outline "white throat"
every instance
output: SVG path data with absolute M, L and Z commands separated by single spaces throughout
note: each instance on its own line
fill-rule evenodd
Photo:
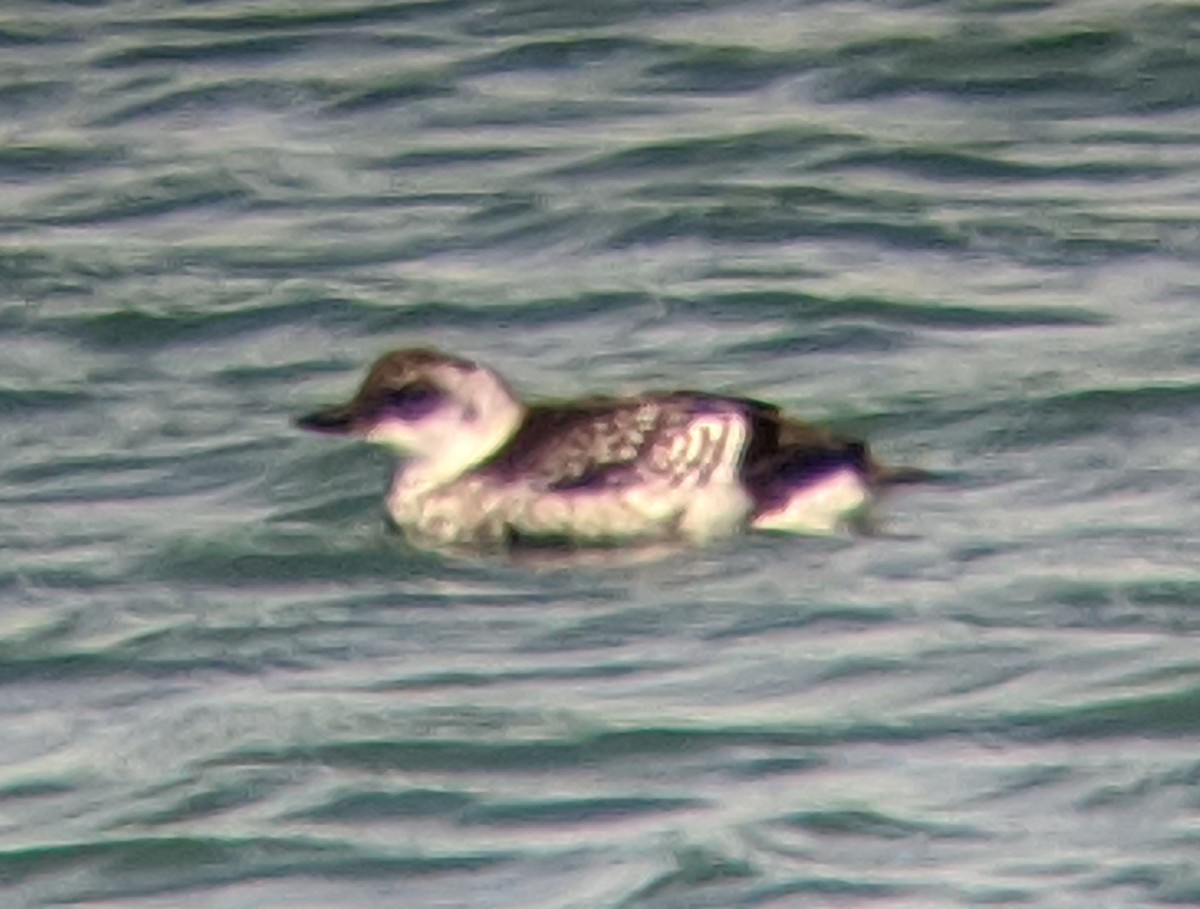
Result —
M 457 479 L 496 453 L 518 430 L 525 417 L 525 408 L 499 376 L 483 367 L 468 371 L 454 372 L 442 378 L 444 385 L 459 403 L 458 412 L 453 421 L 440 426 L 430 436 L 432 444 L 418 449 L 410 449 L 393 482 L 392 493 L 407 496 L 429 491 Z

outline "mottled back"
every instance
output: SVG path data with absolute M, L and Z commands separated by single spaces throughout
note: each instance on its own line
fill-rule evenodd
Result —
M 783 417 L 777 407 L 754 400 L 686 391 L 647 394 L 634 398 L 592 398 L 561 404 L 531 405 L 517 434 L 480 469 L 501 480 L 521 479 L 543 489 L 611 488 L 656 479 L 671 485 L 704 485 L 717 470 L 752 487 L 775 476 L 780 471 L 819 469 L 834 461 L 865 464 L 865 449 L 860 443 L 844 442 L 823 431 Z

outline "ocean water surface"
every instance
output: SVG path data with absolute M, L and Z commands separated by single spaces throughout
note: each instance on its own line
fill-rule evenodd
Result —
M 1097 0 L 649 0 L 580 4 L 532 0 L 207 0 L 15 0 L 0 9 L 0 898 L 5 907 L 446 907 L 580 909 L 1189 905 L 1200 903 L 1200 502 L 1200 11 L 1194 3 Z M 296 433 L 291 416 L 349 392 L 366 362 L 388 347 L 430 343 L 495 364 L 530 396 L 688 386 L 770 398 L 797 415 L 869 437 L 882 459 L 934 469 L 943 479 L 890 497 L 875 535 L 824 539 L 744 538 L 647 564 L 552 567 L 418 553 L 384 528 L 379 501 L 390 466 L 380 452 Z

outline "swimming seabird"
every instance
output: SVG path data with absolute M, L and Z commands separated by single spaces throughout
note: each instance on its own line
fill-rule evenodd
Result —
M 361 438 L 394 451 L 401 459 L 385 500 L 392 522 L 418 541 L 450 545 L 487 546 L 540 542 L 605 544 L 679 540 L 700 543 L 746 530 L 817 534 L 833 532 L 867 504 L 874 489 L 887 481 L 914 478 L 919 472 L 881 468 L 863 444 L 785 416 L 776 406 L 753 399 L 690 391 L 651 392 L 629 397 L 592 397 L 553 403 L 525 404 L 498 373 L 478 363 L 429 348 L 394 350 L 378 358 L 349 402 L 300 417 L 296 425 L 311 431 Z

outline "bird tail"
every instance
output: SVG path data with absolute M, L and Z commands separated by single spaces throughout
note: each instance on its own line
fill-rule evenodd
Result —
M 879 463 L 872 458 L 867 471 L 867 477 L 873 485 L 883 487 L 930 482 L 938 479 L 937 474 L 927 470 L 913 466 L 886 466 Z

